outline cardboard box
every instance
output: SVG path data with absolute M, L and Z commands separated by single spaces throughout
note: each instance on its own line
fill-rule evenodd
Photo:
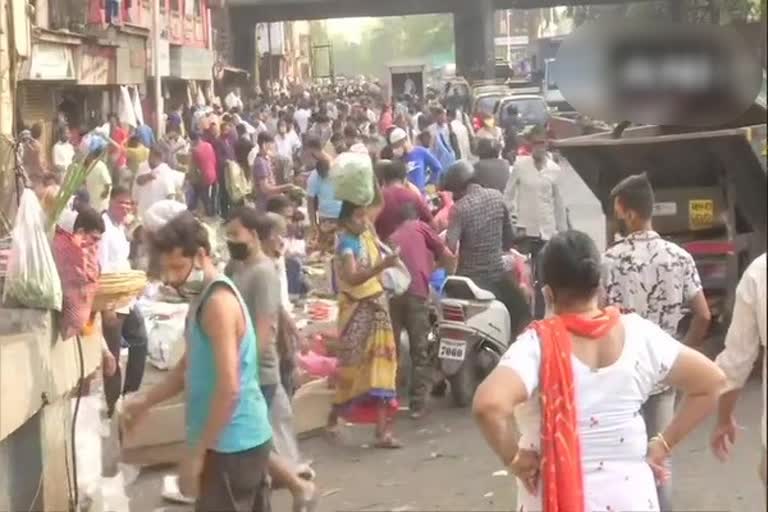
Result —
M 323 428 L 327 425 L 328 416 L 331 410 L 335 393 L 334 389 L 329 389 L 327 379 L 320 379 L 306 384 L 300 387 L 296 392 L 293 399 L 294 425 L 297 436 L 306 437 Z

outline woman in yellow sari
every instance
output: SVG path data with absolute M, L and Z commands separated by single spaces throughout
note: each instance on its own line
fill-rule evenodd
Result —
M 336 253 L 336 272 L 339 288 L 339 350 L 334 407 L 329 419 L 329 430 L 335 431 L 339 416 L 352 423 L 375 423 L 376 448 L 397 448 L 401 446 L 392 434 L 392 426 L 398 407 L 396 395 L 397 352 L 388 307 L 387 298 L 379 279 L 382 271 L 397 264 L 397 254 L 383 256 L 366 208 L 344 201 L 339 220 L 340 230 Z

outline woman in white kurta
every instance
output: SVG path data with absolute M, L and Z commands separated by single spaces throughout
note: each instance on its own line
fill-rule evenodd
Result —
M 543 324 L 565 326 L 565 342 L 554 338 L 539 324 L 524 332 L 503 357 L 499 365 L 477 390 L 474 407 L 479 424 L 489 443 L 518 479 L 518 510 L 528 512 L 659 511 L 654 478 L 664 478 L 663 463 L 676 444 L 714 409 L 723 380 L 722 373 L 705 357 L 679 343 L 654 324 L 636 315 L 624 315 L 598 308 L 597 294 L 600 272 L 600 256 L 590 238 L 582 233 L 571 231 L 555 235 L 542 252 L 542 266 L 545 290 L 556 315 Z M 640 409 L 654 386 L 662 381 L 679 388 L 688 395 L 670 425 L 662 432 L 646 432 Z M 552 410 L 551 402 L 568 404 L 570 399 L 575 414 L 568 420 L 569 408 L 560 409 L 549 424 L 542 412 L 542 403 Z M 570 326 L 605 318 L 599 335 L 590 336 Z M 563 471 L 563 453 L 575 454 L 580 458 L 571 471 Z M 548 375 L 544 374 L 543 352 L 558 364 L 547 367 Z M 552 393 L 553 388 L 572 391 L 561 396 Z M 512 426 L 513 415 L 517 421 L 520 436 Z M 543 444 L 542 439 L 558 439 L 551 445 Z M 553 352 L 547 343 L 555 343 L 557 352 Z

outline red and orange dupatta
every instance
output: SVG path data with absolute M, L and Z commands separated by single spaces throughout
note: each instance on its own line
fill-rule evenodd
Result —
M 573 342 L 571 333 L 581 337 L 599 339 L 612 329 L 621 316 L 616 308 L 605 308 L 597 317 L 589 318 L 573 314 L 565 314 L 532 323 L 539 337 L 541 346 L 540 388 L 541 418 L 541 475 L 543 493 L 542 504 L 544 512 L 584 512 L 584 490 L 573 372 L 571 359 Z

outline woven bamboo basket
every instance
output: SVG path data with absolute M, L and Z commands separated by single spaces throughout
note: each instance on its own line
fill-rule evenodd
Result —
M 130 271 L 124 272 L 101 274 L 92 308 L 92 311 L 99 311 L 119 309 L 128 305 L 140 294 L 142 293 L 147 283 L 147 279 L 146 274 L 142 271 Z

